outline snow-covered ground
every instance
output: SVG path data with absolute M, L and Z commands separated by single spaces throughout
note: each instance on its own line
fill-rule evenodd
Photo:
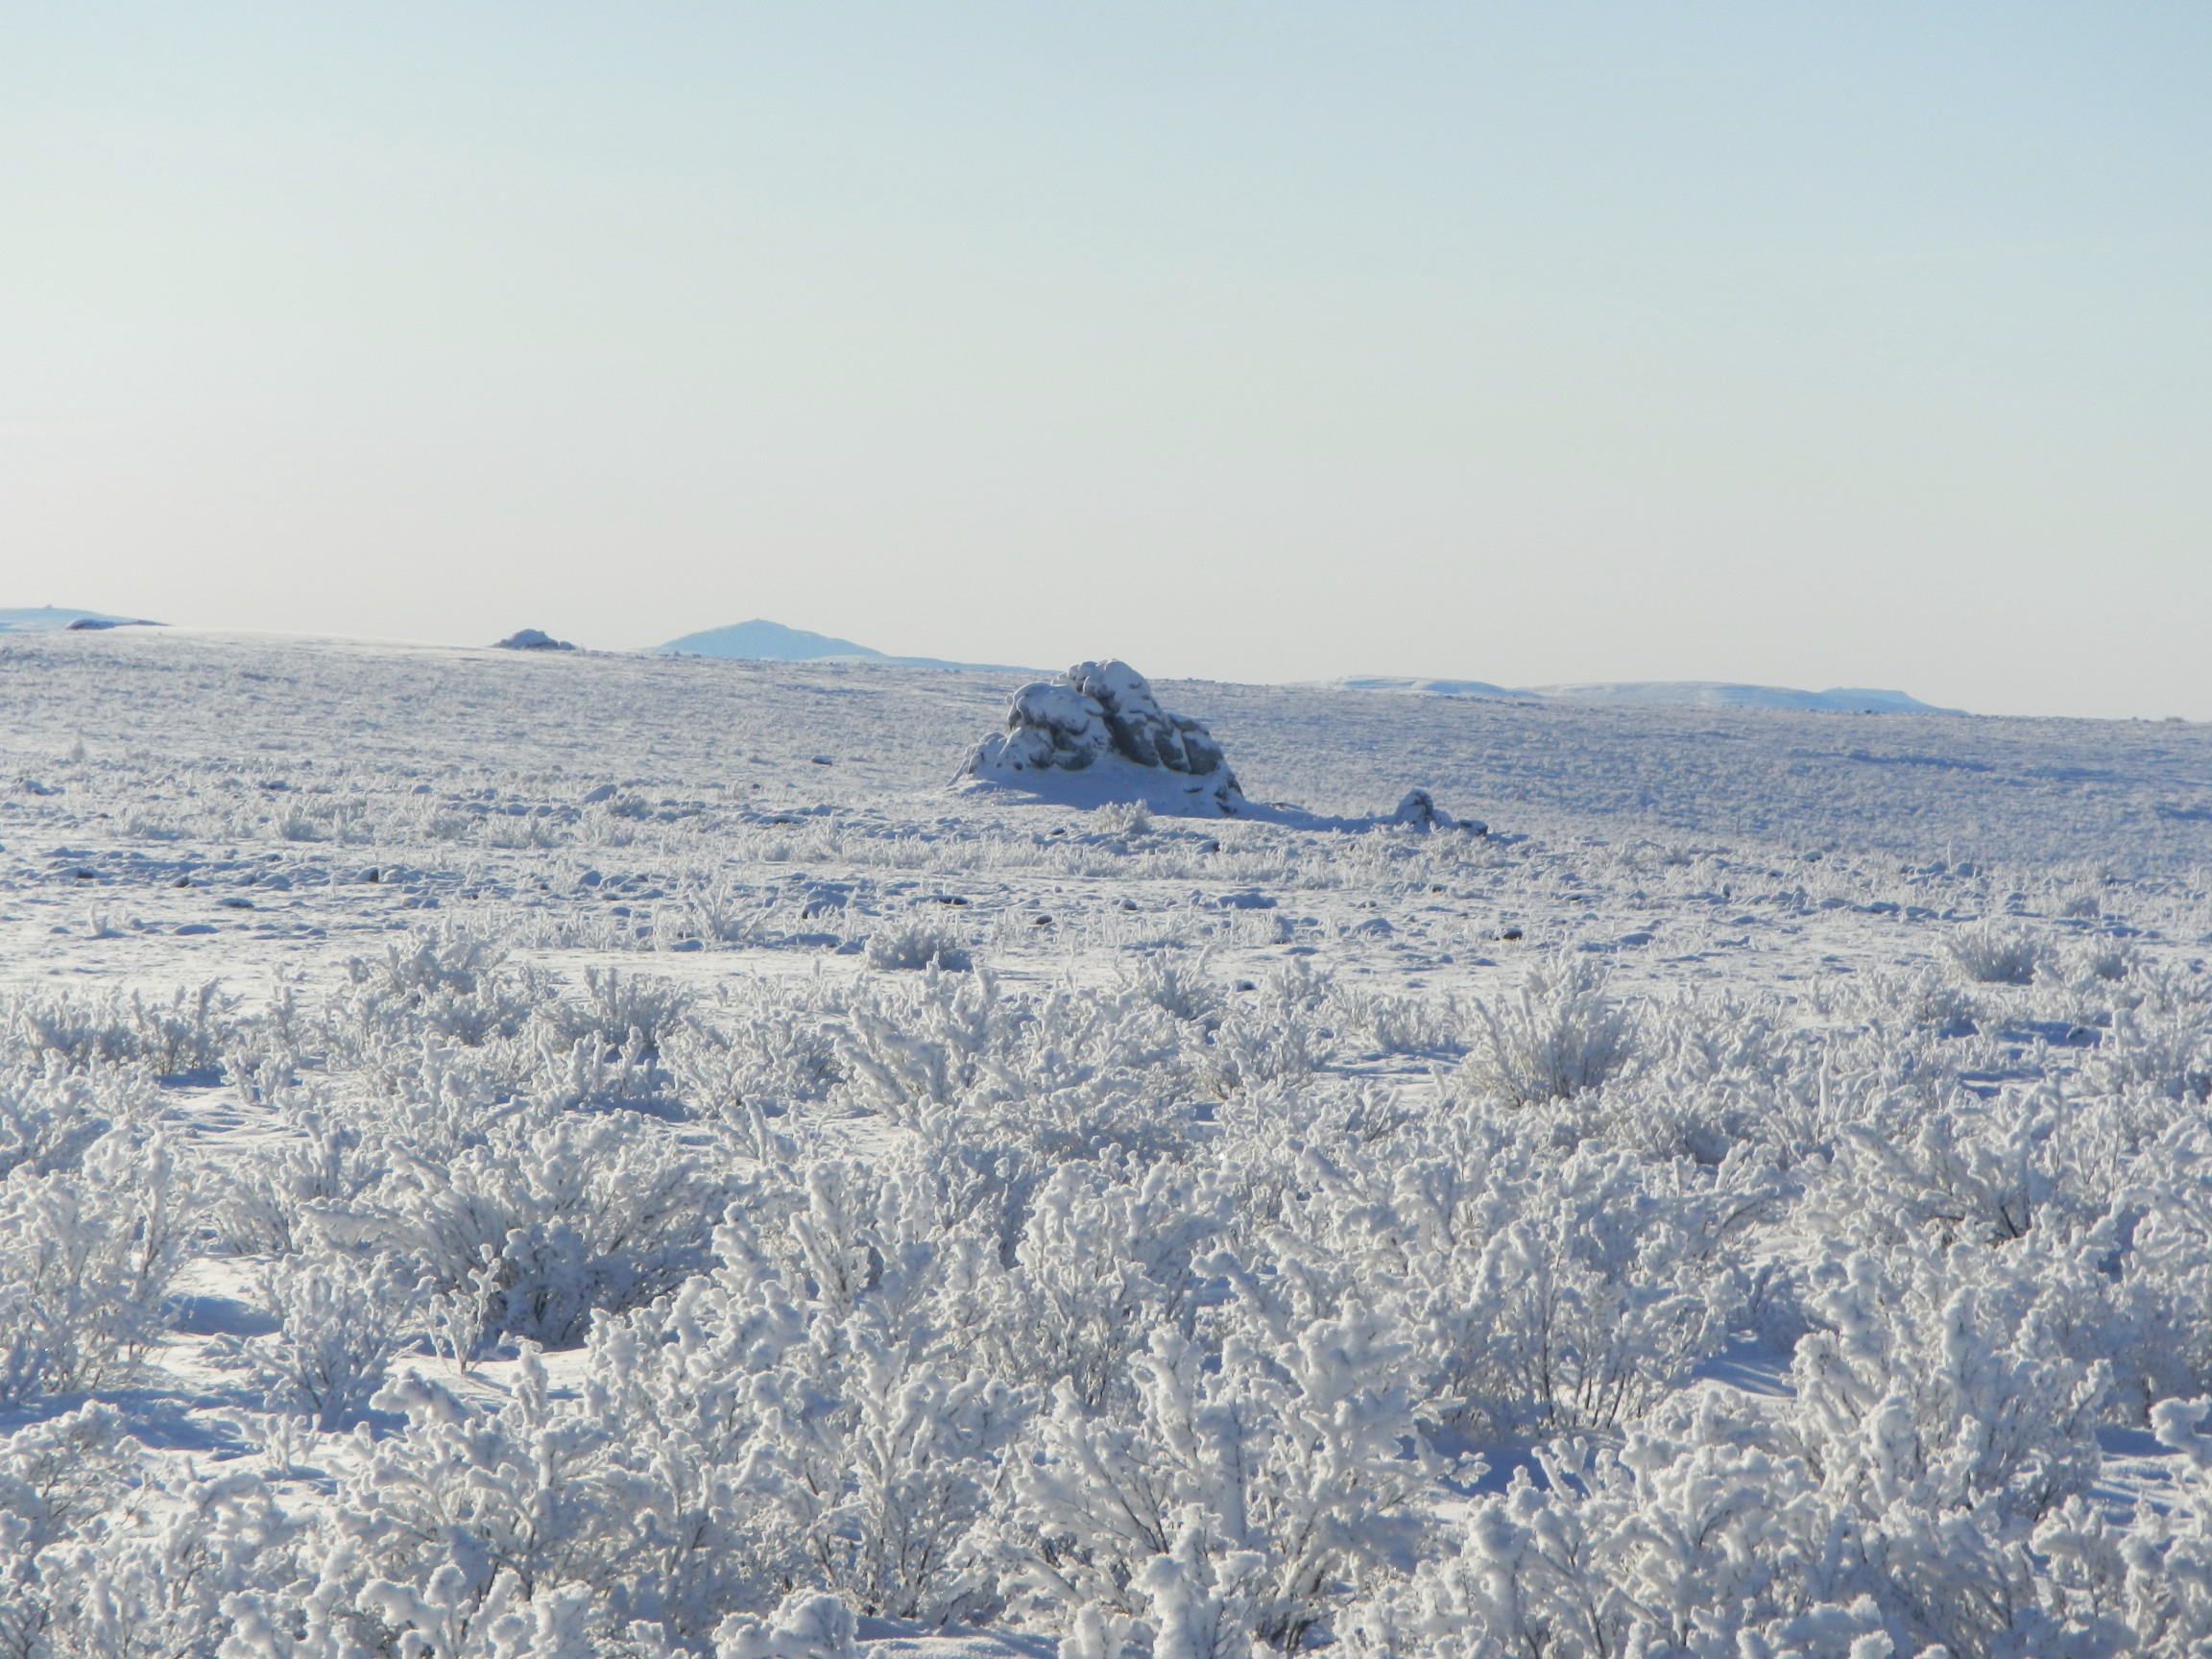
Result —
M 1020 683 L 1008 675 L 162 633 L 12 635 L 0 653 L 0 1653 L 533 1653 L 1225 1654 L 1332 1642 L 1359 1654 L 1770 1654 L 2190 1652 L 2212 1633 L 2212 1448 L 2183 1402 L 2212 1391 L 2212 728 L 1586 704 L 1163 682 L 1161 703 L 1208 723 L 1249 800 L 1370 825 L 1416 786 L 1490 835 L 1076 809 L 954 781 Z

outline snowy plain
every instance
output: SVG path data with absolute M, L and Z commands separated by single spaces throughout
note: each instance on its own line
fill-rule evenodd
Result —
M 1333 830 L 1059 806 L 952 783 L 1021 678 L 877 666 L 470 650 L 162 631 L 0 637 L 0 1653 L 444 1654 L 1239 1654 L 1327 1646 L 1364 1655 L 2201 1653 L 2212 1639 L 2212 1438 L 2191 1403 L 2212 1389 L 2212 728 L 1478 699 L 1163 682 L 1163 703 L 1207 721 L 1250 798 L 1358 821 L 1418 788 L 1492 831 Z

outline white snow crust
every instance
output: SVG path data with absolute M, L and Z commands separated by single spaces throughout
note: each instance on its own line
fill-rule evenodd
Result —
M 0 637 L 0 1653 L 254 1659 L 1047 1655 L 1661 1656 L 2200 1655 L 2212 1641 L 2212 728 L 1149 684 L 1111 662 L 1038 687 L 1014 675 L 259 638 L 164 629 Z M 1183 816 L 1175 792 L 1238 780 L 1236 815 Z M 944 787 L 1018 699 L 984 781 Z

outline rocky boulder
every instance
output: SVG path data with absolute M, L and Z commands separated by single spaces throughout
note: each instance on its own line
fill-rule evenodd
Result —
M 1145 677 L 1119 660 L 1077 663 L 1057 681 L 1030 683 L 1015 692 L 1004 732 L 986 738 L 972 753 L 962 775 L 981 781 L 1014 784 L 1041 793 L 1096 804 L 1112 800 L 1141 800 L 1161 810 L 1200 815 L 1238 815 L 1246 805 L 1223 751 L 1201 721 L 1164 710 Z

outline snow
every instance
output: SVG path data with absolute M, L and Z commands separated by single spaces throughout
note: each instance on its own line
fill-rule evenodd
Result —
M 2196 1570 L 2212 1519 L 2212 1351 L 2200 1314 L 2212 1277 L 2212 728 L 1154 683 L 1107 661 L 1061 677 L 157 633 L 43 631 L 0 637 L 0 1632 L 44 1620 L 26 1651 L 328 1655 L 354 1640 L 445 1655 L 636 1653 L 625 1620 L 662 1621 L 672 1652 L 1111 1656 L 1334 1641 L 1348 1656 L 1503 1651 L 2186 1653 L 2212 1634 Z M 1061 763 L 948 784 L 1011 708 Z M 1176 794 L 1235 776 L 1239 813 L 1181 816 Z M 315 1597 L 350 1622 L 321 1647 L 302 1634 Z

